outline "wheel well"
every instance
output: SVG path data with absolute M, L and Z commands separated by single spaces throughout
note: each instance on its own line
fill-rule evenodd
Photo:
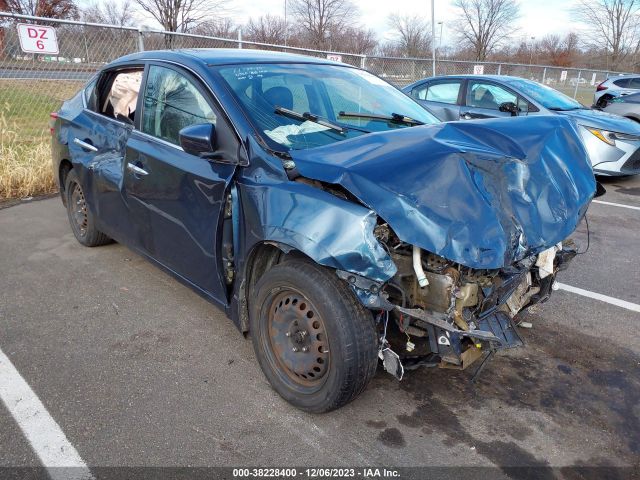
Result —
M 249 331 L 248 303 L 255 286 L 262 276 L 273 266 L 293 258 L 301 258 L 313 261 L 307 256 L 301 252 L 287 245 L 276 243 L 266 243 L 261 243 L 254 247 L 248 256 L 245 266 L 245 274 L 240 286 L 239 299 L 240 325 L 243 332 Z
M 65 198 L 64 193 L 66 180 L 68 173 L 74 168 L 69 160 L 64 159 L 60 163 L 58 173 L 58 177 L 60 192 L 62 196 L 63 202 L 65 202 Z
M 633 121 L 638 122 L 640 123 L 640 119 L 637 118 L 632 116 L 627 116 L 625 117 Z

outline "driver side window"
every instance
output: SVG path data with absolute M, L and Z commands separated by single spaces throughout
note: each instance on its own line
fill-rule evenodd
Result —
M 179 146 L 179 132 L 182 128 L 196 124 L 209 123 L 216 124 L 216 116 L 209 104 L 193 83 L 183 75 L 174 70 L 169 68 L 152 65 L 149 70 L 144 96 L 144 102 L 142 128 L 143 132 Z

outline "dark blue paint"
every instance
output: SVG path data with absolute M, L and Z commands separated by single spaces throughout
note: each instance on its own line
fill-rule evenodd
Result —
M 208 124 L 197 124 L 186 127 L 179 131 L 179 136 L 180 144 L 184 151 L 193 155 L 201 156 L 204 154 L 212 153 L 215 149 L 215 126 L 212 124 L 206 123 Z
M 501 268 L 562 241 L 575 229 L 595 191 L 595 180 L 583 146 L 572 122 L 559 116 L 499 119 L 477 123 L 458 122 L 372 134 L 325 147 L 291 152 L 302 175 L 343 186 L 387 221 L 401 239 L 464 265 L 475 268 Z
M 226 307 L 228 313 L 240 327 L 248 260 L 258 246 L 268 242 L 285 250 L 296 249 L 321 264 L 384 283 L 397 269 L 372 232 L 378 215 L 387 220 L 402 239 L 471 267 L 497 268 L 561 241 L 574 230 L 595 190 L 594 179 L 571 121 L 561 118 L 528 118 L 463 125 L 457 124 L 410 128 L 366 135 L 323 147 L 292 153 L 299 172 L 309 178 L 340 184 L 360 199 L 364 205 L 340 198 L 312 185 L 290 180 L 279 158 L 261 142 L 240 108 L 208 64 L 283 62 L 333 63 L 321 59 L 273 53 L 232 50 L 145 52 L 125 57 L 106 67 L 138 65 L 147 60 L 181 65 L 209 87 L 229 121 L 226 130 L 218 123 L 215 136 L 228 140 L 221 161 L 207 161 L 83 109 L 79 95 L 62 107 L 53 144 L 54 168 L 57 176 L 60 161 L 69 159 L 77 170 L 102 231 L 158 263 L 207 298 Z M 233 208 L 235 281 L 231 290 L 224 283 L 220 258 L 222 212 L 227 193 L 231 193 Z M 100 148 L 97 153 L 86 152 L 71 143 L 74 137 L 86 138 Z M 125 167 L 129 161 L 149 172 L 149 176 L 137 176 Z

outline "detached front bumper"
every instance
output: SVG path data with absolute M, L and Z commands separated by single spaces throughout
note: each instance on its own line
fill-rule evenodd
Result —
M 501 274 L 492 287 L 486 289 L 487 294 L 475 311 L 466 310 L 465 322 L 470 328 L 466 330 L 452 326 L 450 322 L 443 323 L 441 318 L 434 322 L 433 315 L 425 310 L 411 311 L 400 309 L 402 313 L 416 317 L 432 326 L 437 342 L 431 342 L 432 353 L 440 355 L 442 367 L 465 369 L 481 357 L 483 352 L 490 352 L 502 349 L 522 346 L 523 342 L 519 336 L 514 318 L 521 311 L 535 304 L 544 302 L 550 297 L 557 273 L 565 269 L 577 253 L 572 242 L 564 245 L 560 244 L 540 253 L 530 267 L 523 266 Z
M 404 290 L 405 294 L 401 303 L 385 293 L 386 286 L 375 285 L 361 277 L 357 278 L 345 272 L 337 273 L 348 282 L 363 303 L 378 313 L 378 322 L 383 324 L 384 335 L 381 339 L 382 350 L 392 350 L 397 362 L 386 361 L 384 365 L 394 365 L 387 370 L 400 378 L 398 364 L 410 369 L 422 365 L 438 366 L 444 368 L 465 369 L 487 354 L 503 349 L 523 346 L 514 318 L 521 311 L 535 304 L 545 301 L 550 297 L 557 272 L 564 269 L 577 253 L 571 242 L 564 245 L 559 244 L 535 256 L 525 259 L 510 267 L 496 272 L 490 281 L 483 271 L 460 278 L 461 273 L 447 268 L 439 274 L 432 271 L 425 272 L 429 280 L 427 287 L 414 286 L 414 294 L 407 287 L 407 270 L 398 259 L 399 275 L 392 280 L 390 285 L 397 290 Z M 471 288 L 469 280 L 480 274 L 479 284 Z M 386 323 L 395 321 L 398 330 L 393 333 Z M 420 300 L 420 294 L 425 301 L 422 305 L 416 305 Z M 415 296 L 417 290 L 424 292 Z M 404 283 L 400 284 L 400 278 L 404 278 Z

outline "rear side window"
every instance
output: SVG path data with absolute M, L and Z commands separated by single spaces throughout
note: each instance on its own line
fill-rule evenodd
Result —
M 422 100 L 451 104 L 456 104 L 460 90 L 461 85 L 461 81 L 448 81 L 444 82 L 431 83 L 417 87 L 412 90 L 412 97 Z
M 625 88 L 627 88 L 629 84 L 630 79 L 628 78 L 622 78 L 624 79 L 619 79 L 612 82 L 612 83 L 618 87 Z
M 637 78 L 633 78 L 629 79 L 629 83 L 627 88 L 636 89 L 640 89 L 640 77 L 635 77 Z
M 98 112 L 106 116 L 129 124 L 133 124 L 135 119 L 137 102 L 142 80 L 143 68 L 115 72 L 107 72 L 100 82 L 102 90 L 100 96 Z
M 188 126 L 197 124 L 210 123 L 216 125 L 216 115 L 204 97 L 193 83 L 186 77 L 173 69 L 152 65 L 149 70 L 144 96 L 144 106 L 142 126 L 143 132 L 174 144 L 179 145 L 179 131 Z

